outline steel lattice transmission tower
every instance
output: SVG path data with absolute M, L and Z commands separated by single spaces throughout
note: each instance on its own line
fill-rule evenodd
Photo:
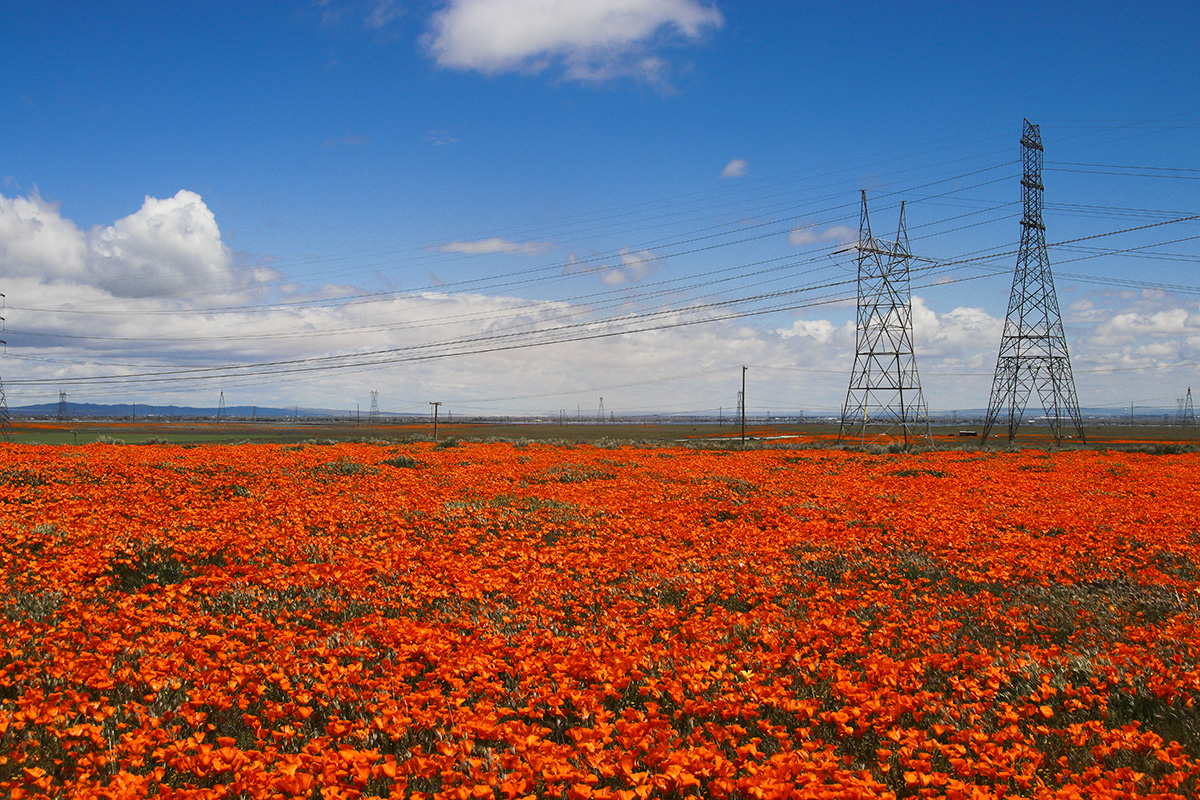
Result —
M 883 437 L 899 436 L 907 443 L 913 438 L 924 438 L 932 445 L 928 414 L 919 379 L 913 347 L 909 262 L 912 258 L 907 237 L 904 206 L 902 202 L 896 242 L 888 242 L 872 237 L 865 191 L 862 192 L 859 239 L 857 243 L 858 299 L 856 327 L 856 353 L 839 429 L 839 438 L 856 436 L 864 443 L 868 436 Z
M 369 413 L 369 422 L 373 424 L 378 422 L 379 416 L 380 414 L 378 402 L 378 390 L 370 390 L 371 402 Z
M 10 423 L 10 414 L 3 387 L 2 379 L 0 379 L 0 436 L 5 436 L 9 433 Z M 6 346 L 6 342 L 0 340 L 0 346 Z
M 3 387 L 2 376 L 0 376 L 0 436 L 8 437 L 11 420 L 6 398 Z M 6 341 L 0 339 L 0 352 L 6 353 Z M 0 292 L 0 307 L 4 306 L 4 294 Z M 4 330 L 4 318 L 0 316 L 0 330 Z
M 68 415 L 67 394 L 65 390 L 60 390 L 59 395 L 59 400 L 57 414 L 57 419 L 60 421 L 65 421 Z
M 1042 216 L 1044 189 L 1041 179 L 1043 148 L 1039 128 L 1025 119 L 1021 141 L 1023 169 L 1021 182 L 1023 206 L 1020 246 L 990 397 L 983 435 L 984 442 L 1005 413 L 1009 441 L 1014 440 L 1030 394 L 1037 391 L 1056 443 L 1061 442 L 1064 424 L 1072 424 L 1080 441 L 1086 441 L 1069 358 L 1066 341 L 1049 262 Z
M 2 377 L 0 377 L 0 436 L 8 436 L 11 421 L 10 414 L 3 386 Z M 0 347 L 6 351 L 6 342 L 0 339 Z
M 1178 411 L 1178 424 L 1185 426 L 1195 426 L 1195 416 L 1192 393 L 1189 385 L 1185 397 L 1177 399 Z M 0 387 L 0 399 L 2 399 L 2 387 Z

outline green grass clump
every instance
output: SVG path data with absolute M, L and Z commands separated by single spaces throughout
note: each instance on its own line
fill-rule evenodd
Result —
M 382 464 L 398 468 L 419 468 L 419 463 L 413 457 L 405 454 L 400 454 L 380 462 Z

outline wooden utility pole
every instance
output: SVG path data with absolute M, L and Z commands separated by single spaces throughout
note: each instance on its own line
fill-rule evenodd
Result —
M 433 440 L 437 442 L 438 418 L 438 409 L 442 402 L 431 402 L 429 403 L 433 408 Z

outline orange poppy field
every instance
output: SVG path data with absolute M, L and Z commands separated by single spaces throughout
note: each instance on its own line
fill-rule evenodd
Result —
M 0 797 L 253 797 L 588 798 L 1195 797 L 1200 793 L 1200 455 L 1110 451 L 873 453 L 823 448 L 737 451 L 502 443 L 155 445 L 0 446 Z

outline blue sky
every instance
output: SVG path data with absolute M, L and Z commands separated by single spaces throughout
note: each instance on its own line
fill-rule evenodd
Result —
M 1169 407 L 1200 375 L 1197 221 L 1171 221 L 1200 213 L 1200 16 L 1194 3 L 824 4 L 703 0 L 451 0 L 331 0 L 268 3 L 0 3 L 0 291 L 6 295 L 7 352 L 0 370 L 11 405 L 58 399 L 213 405 L 222 390 L 231 404 L 364 408 L 374 388 L 386 410 L 419 410 L 435 399 L 462 413 L 544 413 L 604 403 L 614 413 L 710 411 L 735 405 L 742 363 L 751 365 L 747 406 L 753 411 L 836 413 L 843 400 L 853 354 L 853 257 L 838 248 L 857 236 L 859 190 L 867 190 L 876 233 L 893 233 L 903 199 L 914 253 L 944 266 L 914 278 L 917 360 L 931 409 L 985 406 L 1007 301 L 1018 231 L 1021 119 L 1039 123 L 1046 147 L 1047 241 L 1100 237 L 1050 250 L 1082 405 Z M 983 270 L 953 263 L 976 252 L 996 254 Z

